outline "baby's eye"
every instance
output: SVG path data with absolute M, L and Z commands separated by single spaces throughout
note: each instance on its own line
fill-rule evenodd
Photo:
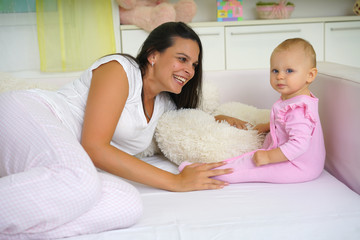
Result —
M 270 72 L 274 73 L 278 73 L 279 71 L 276 69 L 274 69 Z
M 293 69 L 288 69 L 287 68 L 286 73 L 290 73 L 294 72 Z

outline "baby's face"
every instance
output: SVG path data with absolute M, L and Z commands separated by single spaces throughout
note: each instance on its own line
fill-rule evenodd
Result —
M 298 95 L 308 95 L 309 74 L 311 69 L 310 59 L 306 55 L 303 49 L 295 46 L 288 49 L 275 50 L 271 57 L 270 64 L 270 82 L 272 87 L 278 92 L 282 95 L 282 99 L 288 99 Z

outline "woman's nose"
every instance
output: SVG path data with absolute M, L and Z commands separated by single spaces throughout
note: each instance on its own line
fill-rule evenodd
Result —
M 188 65 L 187 64 L 187 68 L 186 66 L 185 71 L 189 76 L 191 78 L 194 76 L 195 72 L 195 70 L 192 64 Z

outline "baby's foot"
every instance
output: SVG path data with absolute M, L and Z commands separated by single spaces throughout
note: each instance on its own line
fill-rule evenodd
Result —
M 185 161 L 181 163 L 178 168 L 180 172 L 187 166 L 193 164 L 191 162 Z

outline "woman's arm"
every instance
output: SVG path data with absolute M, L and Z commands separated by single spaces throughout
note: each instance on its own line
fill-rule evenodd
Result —
M 207 189 L 215 189 L 222 188 L 226 183 L 208 177 L 230 173 L 230 169 L 224 169 L 210 170 L 223 165 L 225 163 L 203 164 L 188 166 L 184 171 L 177 175 L 168 172 L 155 167 L 140 160 L 116 148 L 110 144 L 118 122 L 125 105 L 129 89 L 127 77 L 125 71 L 117 61 L 113 61 L 102 65 L 93 71 L 93 75 L 85 112 L 84 122 L 81 143 L 93 161 L 95 166 L 101 169 L 121 177 L 158 188 L 174 191 L 185 191 Z

